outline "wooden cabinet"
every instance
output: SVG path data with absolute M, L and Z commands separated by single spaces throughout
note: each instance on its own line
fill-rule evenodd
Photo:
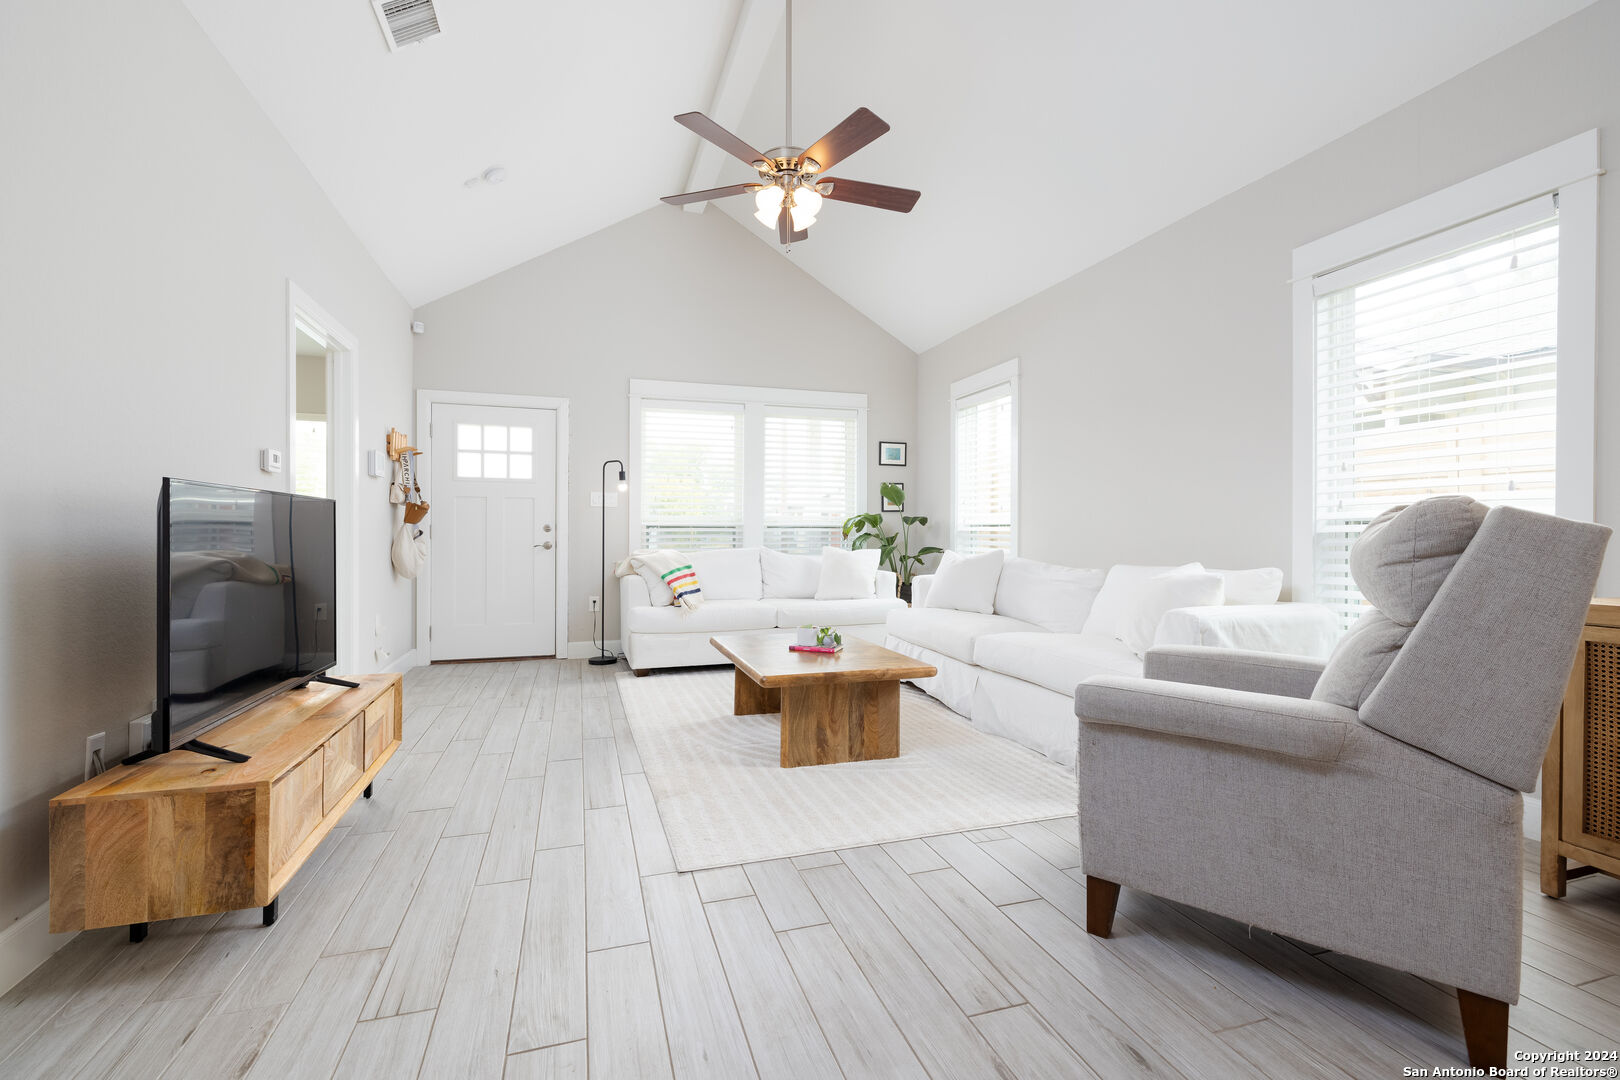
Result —
M 1620 877 L 1620 598 L 1593 601 L 1570 677 L 1560 718 L 1548 751 L 1543 770 L 1541 868 L 1542 892 L 1563 897 L 1567 878 L 1600 871 Z M 1570 870 L 1570 859 L 1584 865 Z
M 400 676 L 368 675 L 356 690 L 320 684 L 282 694 L 209 731 L 208 741 L 250 755 L 248 763 L 234 764 L 180 750 L 108 771 L 50 801 L 50 930 L 56 933 L 268 905 L 398 748 L 401 734 Z

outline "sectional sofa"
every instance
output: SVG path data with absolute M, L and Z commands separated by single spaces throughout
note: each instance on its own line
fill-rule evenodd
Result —
M 933 574 L 914 579 L 912 606 L 888 613 L 884 645 L 934 665 L 940 674 L 914 683 L 987 733 L 1010 738 L 1072 769 L 1075 757 L 1074 692 L 1079 682 L 1096 675 L 1142 676 L 1144 659 L 1120 638 L 1123 622 L 1134 614 L 1156 576 L 1190 568 L 1117 566 L 1107 571 L 1064 567 L 1015 557 L 1002 564 L 990 613 L 930 605 Z M 1207 571 L 1224 579 L 1223 604 L 1167 610 L 1158 620 L 1151 644 L 1215 646 L 1325 658 L 1341 633 L 1337 620 L 1329 610 L 1315 604 L 1277 603 L 1282 581 L 1281 570 Z
M 870 598 L 815 600 L 821 559 L 817 556 L 791 555 L 761 548 L 697 551 L 689 556 L 702 590 L 703 602 L 695 611 L 668 605 L 654 606 L 646 583 L 633 572 L 620 578 L 620 638 L 628 665 L 639 675 L 653 669 L 690 667 L 725 663 L 708 640 L 715 633 L 797 627 L 808 624 L 837 626 L 843 634 L 883 643 L 887 615 L 906 606 L 897 596 L 897 578 L 892 572 L 878 570 Z

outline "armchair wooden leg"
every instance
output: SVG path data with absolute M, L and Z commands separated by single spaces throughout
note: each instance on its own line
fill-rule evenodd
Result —
M 1508 1057 L 1508 1003 L 1458 989 L 1458 998 L 1470 1066 L 1478 1069 L 1506 1069 Z
M 1116 883 L 1088 875 L 1086 879 L 1087 909 L 1086 929 L 1089 934 L 1107 938 L 1110 934 L 1118 899 L 1120 886 Z

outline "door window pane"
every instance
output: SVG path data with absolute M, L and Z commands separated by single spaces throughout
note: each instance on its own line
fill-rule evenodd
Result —
M 457 456 L 457 476 L 461 478 L 479 478 L 482 474 L 480 454 L 471 452 L 459 452 Z
M 473 424 L 457 424 L 457 449 L 462 450 L 480 450 L 482 441 L 481 437 L 482 431 L 482 426 Z

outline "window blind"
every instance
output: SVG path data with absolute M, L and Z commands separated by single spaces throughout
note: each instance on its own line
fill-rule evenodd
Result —
M 1465 494 L 1493 505 L 1506 504 L 1549 513 L 1554 510 L 1557 358 L 1558 222 L 1549 196 L 1476 223 L 1327 275 L 1316 284 L 1313 567 L 1315 600 L 1333 608 L 1348 626 L 1367 606 L 1349 578 L 1349 548 L 1372 518 L 1392 506 L 1442 494 Z
M 822 409 L 767 409 L 763 417 L 763 453 L 762 457 L 764 546 L 789 553 L 818 554 L 823 546 L 842 546 L 841 523 L 856 512 L 856 414 Z
M 641 497 L 642 546 L 685 551 L 742 546 L 744 505 L 743 494 L 743 412 L 741 406 L 646 403 L 641 411 L 641 460 L 638 481 Z
M 955 401 L 953 452 L 954 487 L 953 548 L 964 555 L 996 549 L 1012 550 L 1013 542 L 1014 477 L 1013 473 L 1012 386 L 1006 382 Z

